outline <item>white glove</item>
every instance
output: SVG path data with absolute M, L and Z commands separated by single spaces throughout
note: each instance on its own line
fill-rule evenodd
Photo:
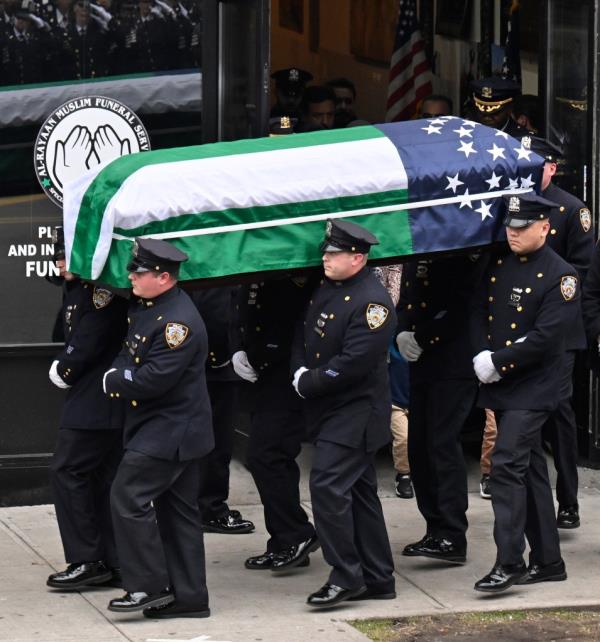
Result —
M 417 362 L 423 351 L 414 337 L 415 333 L 413 332 L 403 331 L 398 334 L 396 338 L 396 344 L 401 355 L 409 362 Z
M 49 378 L 52 383 L 58 387 L 62 389 L 67 389 L 72 387 L 64 381 L 60 376 L 57 371 L 57 367 L 60 361 L 56 360 L 52 364 L 49 371 Z
M 110 369 L 104 373 L 103 377 L 103 381 L 102 383 L 103 387 L 103 391 L 106 395 L 107 394 L 106 385 L 106 379 L 108 374 L 117 370 L 116 368 L 112 368 Z
M 494 365 L 492 359 L 492 351 L 486 350 L 481 352 L 473 358 L 474 370 L 480 382 L 484 384 L 488 384 L 499 381 L 501 378 Z
M 293 379 L 292 384 L 295 390 L 300 397 L 305 398 L 300 393 L 298 388 L 299 382 L 301 375 L 309 369 L 303 366 L 296 370 L 293 376 Z
M 258 377 L 257 373 L 248 361 L 247 353 L 244 351 L 238 351 L 233 354 L 231 361 L 235 372 L 243 379 L 253 383 L 257 381 Z

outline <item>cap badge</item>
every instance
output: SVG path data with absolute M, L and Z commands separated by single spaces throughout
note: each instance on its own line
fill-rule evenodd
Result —
M 573 300 L 577 290 L 577 278 L 573 276 L 562 276 L 560 286 L 562 297 L 567 301 Z
M 134 241 L 133 250 L 133 256 L 136 257 L 138 256 L 139 250 L 139 245 L 137 241 L 138 240 Z
M 327 239 L 331 237 L 332 229 L 332 221 L 327 221 L 325 233 Z
M 183 324 L 177 323 L 168 323 L 165 328 L 165 338 L 168 346 L 172 349 L 176 348 L 184 342 L 189 332 L 189 328 Z
M 521 139 L 521 143 L 523 148 L 528 150 L 531 149 L 531 145 L 532 141 L 530 136 L 526 136 Z
M 298 69 L 292 68 L 289 72 L 289 81 L 292 82 L 298 82 L 300 77 L 300 75 Z
M 509 212 L 520 212 L 520 201 L 519 197 L 515 196 L 511 196 L 509 200 L 509 204 L 508 208 Z
M 370 303 L 367 308 L 366 313 L 366 317 L 368 325 L 371 330 L 375 330 L 383 325 L 388 317 L 389 311 L 384 305 Z
M 287 129 L 291 128 L 291 120 L 289 116 L 282 116 L 280 120 L 280 127 L 283 129 Z
M 482 89 L 482 97 L 487 98 L 492 98 L 492 88 L 490 87 L 484 86 Z

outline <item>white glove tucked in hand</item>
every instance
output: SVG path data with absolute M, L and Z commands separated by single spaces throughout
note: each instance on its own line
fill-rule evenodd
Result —
M 257 373 L 248 361 L 247 353 L 244 351 L 238 351 L 233 354 L 231 361 L 235 372 L 243 379 L 253 383 L 257 381 L 258 377 Z
M 62 379 L 58 373 L 57 368 L 59 361 L 55 360 L 52 364 L 49 371 L 49 378 L 52 383 L 58 387 L 62 389 L 67 389 L 72 387 Z
M 103 387 L 103 391 L 106 395 L 107 394 L 106 385 L 106 381 L 107 375 L 111 373 L 112 372 L 116 371 L 116 368 L 112 368 L 110 369 L 104 373 L 103 377 L 103 381 L 102 383 Z
M 418 360 L 423 351 L 414 337 L 415 332 L 403 331 L 398 334 L 396 338 L 396 344 L 401 355 L 409 362 L 414 362 Z
M 300 397 L 305 398 L 300 393 L 298 387 L 300 378 L 303 373 L 308 371 L 308 368 L 307 368 L 303 366 L 296 370 L 293 376 L 293 379 L 292 384 L 295 390 Z
M 492 352 L 488 350 L 485 350 L 476 355 L 473 359 L 474 369 L 479 381 L 484 384 L 488 384 L 499 381 L 501 378 L 494 365 L 492 359 Z

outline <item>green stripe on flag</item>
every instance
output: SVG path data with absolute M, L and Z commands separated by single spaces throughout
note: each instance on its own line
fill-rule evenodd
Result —
M 336 130 L 315 132 L 268 138 L 262 138 L 152 151 L 128 155 L 117 158 L 99 173 L 88 187 L 82 199 L 77 219 L 70 262 L 70 268 L 75 272 L 82 275 L 89 273 L 89 267 L 99 238 L 102 218 L 107 206 L 126 180 L 139 169 L 151 165 L 206 159 L 234 155 L 264 152 L 358 141 L 387 137 L 373 125 Z
M 182 264 L 180 278 L 186 280 L 210 278 L 239 273 L 248 273 L 309 267 L 320 265 L 322 254 L 318 248 L 324 236 L 325 224 L 321 221 L 296 225 L 287 225 L 276 228 L 257 229 L 202 236 L 174 238 L 169 242 L 188 254 L 190 260 Z M 374 259 L 412 254 L 412 243 L 408 211 L 399 209 L 392 212 L 346 218 L 366 227 L 378 237 L 380 244 L 373 247 L 370 257 Z M 132 242 L 128 240 L 113 240 L 109 256 L 99 280 L 116 287 L 129 287 L 125 266 L 131 260 Z

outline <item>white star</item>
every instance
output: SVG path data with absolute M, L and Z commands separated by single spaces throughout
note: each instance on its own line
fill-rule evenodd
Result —
M 493 144 L 493 148 L 491 149 L 485 150 L 493 156 L 493 160 L 495 161 L 498 157 L 505 159 L 504 153 L 505 149 L 506 148 L 502 148 L 498 147 L 494 142 Z
M 469 142 L 469 143 L 462 141 L 461 140 L 461 145 L 457 150 L 457 151 L 466 153 L 465 154 L 466 158 L 468 158 L 470 153 L 471 154 L 475 154 L 478 152 L 477 151 L 473 149 L 473 142 Z
M 501 130 L 497 130 L 496 135 L 496 136 L 500 136 L 504 138 L 504 139 L 508 139 L 508 134 L 505 132 Z
M 475 211 L 480 213 L 482 218 L 482 222 L 485 218 L 489 217 L 492 218 L 492 215 L 490 211 L 491 209 L 492 204 L 486 204 L 485 201 L 481 201 L 481 207 L 477 209 L 475 209 Z
M 440 119 L 441 118 L 437 118 L 432 120 L 431 119 L 427 121 L 432 125 L 444 125 L 445 123 L 445 121 Z
M 500 188 L 500 184 L 501 176 L 496 176 L 494 170 L 490 178 L 484 181 L 489 184 L 488 190 L 490 190 L 494 188 Z
M 459 210 L 466 206 L 470 207 L 472 209 L 471 199 L 469 195 L 469 191 L 467 187 L 464 193 L 462 196 L 461 194 Z
M 433 124 L 430 124 L 429 126 L 425 128 L 421 128 L 422 130 L 427 132 L 428 134 L 429 135 L 433 133 L 442 135 L 441 134 L 440 127 L 433 126 Z
M 448 186 L 444 189 L 449 190 L 447 189 L 452 189 L 454 194 L 456 194 L 456 190 L 459 185 L 463 185 L 464 183 L 458 179 L 459 174 L 458 171 L 454 177 L 452 177 L 446 176 L 446 177 L 448 181 Z
M 512 148 L 517 152 L 518 156 L 517 160 L 521 159 L 525 159 L 530 162 L 530 160 L 529 156 L 531 155 L 532 151 L 528 149 L 524 148 L 522 145 L 518 148 Z
M 529 175 L 529 176 L 525 178 L 521 178 L 521 188 L 528 188 L 532 187 L 536 184 L 535 183 L 532 179 L 532 174 Z
M 474 128 L 480 123 L 477 123 L 477 122 L 465 119 L 463 119 L 463 123 L 461 124 L 465 125 L 470 126 Z
M 472 132 L 473 130 L 466 129 L 462 126 L 458 129 L 453 131 L 459 134 L 459 137 L 467 136 L 472 137 Z
M 514 179 L 508 178 L 509 183 L 506 189 L 518 189 L 519 187 L 519 179 L 517 178 Z

